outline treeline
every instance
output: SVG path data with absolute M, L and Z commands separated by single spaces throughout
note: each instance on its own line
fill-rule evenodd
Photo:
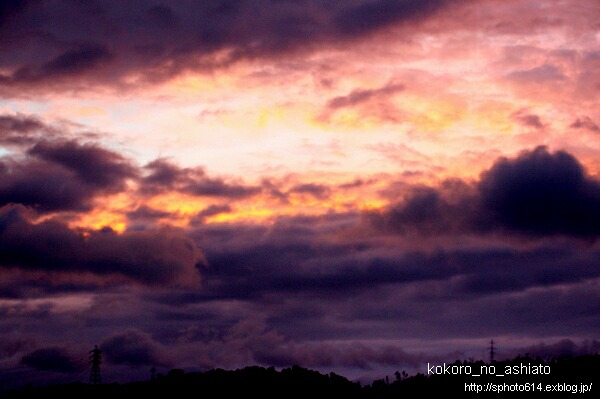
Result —
M 449 364 L 429 364 L 426 372 L 411 376 L 397 372 L 391 378 L 387 377 L 364 386 L 334 373 L 324 374 L 297 366 L 278 371 L 273 368 L 265 368 L 256 366 L 230 371 L 219 369 L 203 372 L 186 373 L 180 369 L 175 369 L 164 375 L 158 375 L 153 381 L 95 385 L 73 383 L 34 388 L 24 388 L 7 393 L 8 399 L 43 398 L 59 398 L 63 399 L 100 398 L 112 399 L 129 398 L 165 398 L 182 399 L 188 397 L 247 397 L 272 398 L 326 396 L 344 398 L 387 398 L 416 397 L 420 395 L 437 395 L 465 397 L 487 396 L 492 397 L 512 397 L 520 395 L 530 397 L 563 397 L 570 393 L 584 393 L 588 397 L 597 397 L 600 390 L 600 354 L 574 357 L 565 357 L 546 360 L 526 356 L 490 364 L 470 361 L 459 361 Z

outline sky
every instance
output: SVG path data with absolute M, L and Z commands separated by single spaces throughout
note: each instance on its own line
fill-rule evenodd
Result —
M 595 0 L 359 0 L 153 1 L 8 0 L 0 4 L 0 385 L 88 379 L 88 351 L 98 344 L 103 352 L 102 374 L 106 381 L 150 377 L 149 368 L 199 370 L 257 365 L 284 368 L 294 364 L 367 382 L 399 371 L 418 372 L 427 364 L 466 358 L 485 359 L 491 338 L 501 358 L 527 353 L 545 356 L 599 352 L 600 344 L 600 24 L 600 3 Z

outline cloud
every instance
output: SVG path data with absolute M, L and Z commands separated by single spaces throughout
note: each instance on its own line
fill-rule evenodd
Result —
M 514 351 L 519 354 L 524 355 L 528 354 L 533 357 L 540 357 L 545 359 L 566 356 L 597 355 L 600 351 L 600 342 L 596 340 L 582 342 L 579 344 L 570 339 L 564 339 L 557 342 L 550 344 L 541 343 L 526 347 L 519 348 Z
M 190 223 L 191 225 L 195 225 L 203 222 L 206 218 L 217 215 L 225 213 L 229 213 L 233 210 L 230 206 L 226 204 L 222 205 L 216 205 L 214 204 L 207 207 L 201 211 L 197 213 Z
M 112 1 L 104 0 L 95 3 L 93 7 L 83 6 L 78 3 L 46 2 L 11 2 L 4 6 L 0 26 L 0 42 L 6 43 L 0 62 L 5 72 L 0 77 L 0 84 L 8 87 L 44 86 L 48 88 L 75 87 L 82 82 L 89 84 L 126 84 L 126 77 L 137 73 L 145 83 L 168 79 L 187 70 L 204 70 L 222 67 L 243 59 L 268 58 L 296 52 L 309 52 L 366 36 L 391 26 L 415 24 L 457 2 L 434 0 L 408 1 L 357 0 L 349 2 L 327 3 L 317 0 L 308 0 L 300 3 L 260 0 L 252 3 L 224 0 L 213 1 L 208 3 L 184 3 L 152 4 L 143 0 L 133 1 L 130 7 L 115 7 Z
M 578 129 L 586 129 L 592 132 L 596 133 L 600 133 L 600 128 L 591 118 L 587 116 L 582 116 L 584 117 L 578 118 L 570 125 L 571 128 Z
M 543 64 L 543 65 L 526 70 L 520 70 L 514 71 L 508 74 L 508 77 L 519 82 L 530 83 L 543 83 L 551 81 L 562 81 L 568 79 L 559 68 L 554 65 L 548 64 Z
M 116 334 L 103 340 L 99 347 L 107 361 L 113 364 L 118 365 L 123 364 L 131 367 L 148 366 L 167 366 L 171 364 L 168 358 L 158 343 L 157 343 L 147 334 L 141 331 L 133 329 L 129 329 L 121 333 Z
M 28 6 L 40 1 L 38 0 L 8 0 L 0 3 L 0 28 L 3 28 L 5 23 L 9 21 L 20 13 L 24 11 Z
M 204 290 L 193 294 L 188 299 L 201 301 L 224 299 L 259 301 L 264 297 L 285 297 L 306 295 L 323 301 L 354 297 L 387 287 L 426 284 L 439 284 L 438 290 L 443 290 L 447 300 L 454 295 L 477 297 L 504 292 L 518 292 L 533 287 L 542 287 L 576 282 L 600 277 L 600 271 L 595 265 L 600 258 L 600 254 L 596 249 L 576 246 L 571 250 L 562 249 L 563 243 L 543 243 L 531 248 L 519 250 L 507 246 L 481 243 L 479 248 L 455 248 L 441 249 L 395 247 L 384 240 L 352 241 L 324 244 L 327 236 L 322 233 L 304 232 L 298 226 L 295 230 L 275 230 L 269 234 L 254 232 L 255 246 L 228 246 L 228 251 L 217 247 L 217 238 L 204 240 L 210 268 L 203 271 Z M 431 246 L 443 245 L 445 241 L 430 237 Z M 233 232 L 231 234 L 241 241 L 247 237 Z
M 262 347 L 259 340 L 244 339 L 255 344 L 228 356 L 214 348 L 201 351 L 217 364 L 228 364 L 222 359 L 241 358 L 284 366 L 295 362 L 323 367 L 375 368 L 395 362 L 409 366 L 425 358 L 416 353 L 402 353 L 402 345 L 395 343 L 387 361 L 382 347 L 366 343 L 367 349 L 351 349 L 360 345 L 326 345 L 332 341 L 350 341 L 368 337 L 381 338 L 382 329 L 391 337 L 415 338 L 454 337 L 466 342 L 473 337 L 519 333 L 551 334 L 592 333 L 598 328 L 594 315 L 598 296 L 595 292 L 600 278 L 600 251 L 596 242 L 550 234 L 524 240 L 510 232 L 506 235 L 500 230 L 486 230 L 484 226 L 474 226 L 468 216 L 462 230 L 445 230 L 435 225 L 429 235 L 411 234 L 394 235 L 359 224 L 360 214 L 333 214 L 318 216 L 279 217 L 267 227 L 249 224 L 199 225 L 193 234 L 205 250 L 210 267 L 202 270 L 203 289 L 158 294 L 150 300 L 173 309 L 168 320 L 173 323 L 204 323 L 192 340 L 222 340 L 224 326 L 250 313 L 264 318 L 267 332 L 273 333 L 270 346 Z M 438 198 L 451 205 L 477 192 L 477 185 L 459 181 L 439 189 Z M 543 317 L 530 318 L 541 308 L 545 309 Z M 561 320 L 560 331 L 551 329 L 556 320 Z M 424 190 L 419 196 L 427 197 L 431 194 Z M 409 219 L 412 223 L 419 218 L 413 215 Z M 227 308 L 226 317 L 220 313 Z
M 190 181 L 190 175 L 197 173 L 202 176 L 205 172 L 201 171 L 197 171 L 189 169 L 182 169 L 173 163 L 165 159 L 157 159 L 144 166 L 144 169 L 149 172 L 141 180 L 142 185 L 141 190 L 147 193 L 156 193 L 175 188 L 176 186 Z
M 168 217 L 168 216 L 173 215 L 169 212 L 167 212 L 156 209 L 150 207 L 145 205 L 141 205 L 133 211 L 127 212 L 127 217 L 131 220 L 150 220 Z
M 326 217 L 309 217 L 281 218 L 269 229 L 239 225 L 231 226 L 201 226 L 202 243 L 211 267 L 203 271 L 204 286 L 202 293 L 190 293 L 189 300 L 205 301 L 232 298 L 239 300 L 258 301 L 265 296 L 271 298 L 304 295 L 326 301 L 355 296 L 388 286 L 410 286 L 414 284 L 438 283 L 445 286 L 446 295 L 469 295 L 475 297 L 501 292 L 521 291 L 531 287 L 545 286 L 597 278 L 600 272 L 593 266 L 600 257 L 599 252 L 582 244 L 571 243 L 572 249 L 563 248 L 564 243 L 541 242 L 531 248 L 517 249 L 505 244 L 483 242 L 468 248 L 454 247 L 443 239 L 448 234 L 443 225 L 434 227 L 436 233 L 425 240 L 410 241 L 410 235 L 405 236 L 408 243 L 389 242 L 377 232 L 357 230 L 357 216 L 337 214 Z M 498 268 L 499 264 L 515 265 L 520 271 L 516 276 L 513 269 Z M 417 224 L 418 216 L 403 221 Z
M 546 126 L 538 115 L 528 113 L 526 110 L 520 110 L 512 114 L 511 113 L 511 118 L 524 126 L 533 128 L 538 129 L 542 129 Z
M 308 183 L 303 184 L 299 184 L 291 188 L 287 193 L 304 194 L 308 194 L 318 199 L 324 199 L 329 196 L 331 191 L 330 188 L 324 185 L 320 184 Z
M 316 120 L 325 123 L 336 122 L 336 114 L 345 110 L 350 109 L 359 115 L 359 118 L 363 120 L 372 119 L 385 123 L 398 123 L 402 121 L 400 117 L 403 113 L 393 102 L 393 96 L 405 89 L 404 85 L 392 81 L 378 88 L 369 89 L 361 88 L 356 89 L 347 94 L 330 98 L 325 104 L 320 114 L 316 115 Z
M 32 207 L 41 212 L 68 210 L 88 210 L 92 207 L 91 200 L 102 191 L 82 182 L 70 171 L 57 165 L 31 160 L 24 162 L 14 162 L 4 160 L 0 169 L 0 205 L 16 203 Z
M 5 2 L 0 4 L 0 95 L 21 97 L 26 101 L 7 101 L 7 108 L 38 109 L 49 115 L 77 114 L 79 119 L 114 124 L 112 116 L 89 116 L 88 106 L 68 108 L 86 95 L 89 85 L 113 85 L 90 97 L 91 105 L 102 106 L 132 86 L 142 87 L 219 68 L 235 77 L 224 81 L 263 99 L 264 90 L 293 81 L 303 86 L 291 97 L 279 92 L 266 96 L 286 109 L 279 113 L 320 130 L 343 132 L 339 144 L 313 134 L 296 165 L 316 164 L 346 154 L 350 163 L 368 166 L 351 179 L 345 166 L 325 165 L 332 179 L 312 182 L 287 169 L 273 166 L 282 153 L 273 153 L 251 169 L 278 175 L 250 181 L 215 174 L 225 172 L 160 158 L 146 165 L 150 142 L 145 143 L 139 166 L 123 151 L 73 138 L 60 124 L 20 113 L 0 116 L 0 144 L 9 151 L 0 159 L 0 326 L 0 358 L 3 369 L 34 349 L 68 341 L 100 343 L 112 375 L 140 366 L 140 378 L 146 378 L 150 367 L 161 362 L 179 367 L 220 367 L 261 362 L 283 366 L 298 363 L 309 367 L 392 370 L 398 365 L 413 367 L 430 358 L 419 352 L 440 353 L 447 348 L 480 345 L 483 352 L 489 337 L 527 337 L 552 343 L 551 336 L 594 337 L 598 330 L 600 266 L 597 179 L 587 144 L 596 129 L 597 115 L 584 108 L 595 101 L 579 101 L 582 108 L 569 105 L 569 95 L 583 100 L 598 93 L 594 76 L 597 62 L 585 48 L 593 40 L 593 13 L 578 13 L 573 1 L 554 6 L 529 0 L 512 4 L 495 0 L 457 10 L 452 1 L 260 1 L 161 2 L 143 0 L 121 3 L 99 0 L 84 5 L 80 2 Z M 586 157 L 590 175 L 573 156 L 552 146 L 494 160 L 489 145 L 509 150 L 541 135 L 543 128 L 566 121 L 570 128 L 544 137 L 551 144 L 582 133 L 583 142 L 570 141 L 568 146 Z M 255 115 L 251 104 L 220 85 L 202 93 L 218 111 L 234 101 L 248 118 Z M 100 221 L 106 211 L 128 219 L 124 232 L 68 226 Z M 144 89 L 142 102 L 156 108 L 181 90 L 165 86 L 159 94 Z M 251 206 L 274 205 L 267 220 L 248 216 L 237 200 Z M 157 229 L 158 222 L 180 224 L 189 218 L 180 200 L 197 210 L 189 225 L 181 229 Z M 470 176 L 483 163 L 487 171 L 472 180 L 436 180 L 457 170 Z M 339 126 L 316 125 L 305 118 L 325 110 Z M 489 94 L 501 90 L 498 73 L 517 81 L 499 97 Z M 540 353 L 579 351 L 566 341 L 557 348 L 539 348 Z M 22 347 L 16 339 L 23 331 L 39 344 Z M 551 103 L 561 93 L 560 107 L 580 110 L 567 117 Z M 395 139 L 388 145 L 370 134 L 354 136 L 359 129 Z M 485 134 L 489 130 L 510 133 L 511 125 L 531 135 Z M 383 111 L 396 119 L 396 127 L 381 126 Z M 523 48 L 502 61 L 505 46 Z M 313 216 L 319 203 L 333 208 L 326 214 Z M 563 42 L 572 47 L 559 55 L 552 49 Z M 415 150 L 400 144 L 402 137 L 412 140 Z M 461 126 L 473 127 L 461 143 Z M 339 211 L 362 205 L 371 211 Z M 251 66 L 225 67 L 249 59 Z M 371 208 L 389 200 L 391 205 L 377 211 Z M 411 86 L 408 98 L 398 81 Z M 507 117 L 524 104 L 537 104 Z M 537 81 L 536 91 L 520 85 Z M 532 46 L 549 36 L 542 49 Z M 202 278 L 202 285 L 185 283 Z
M 113 56 L 104 45 L 90 45 L 82 44 L 77 48 L 68 50 L 43 64 L 39 66 L 23 66 L 18 69 L 9 77 L 4 76 L 0 81 L 10 85 L 21 84 L 30 84 L 33 82 L 42 82 L 49 81 L 53 84 L 59 83 L 56 80 L 65 79 L 72 79 L 77 76 L 91 71 L 112 60 Z
M 28 144 L 31 144 L 39 139 L 41 133 L 48 132 L 49 127 L 37 118 L 36 117 L 20 114 L 12 115 L 8 115 L 0 115 L 0 144 L 7 145 L 16 145 L 20 146 Z
M 233 211 L 233 208 L 226 204 L 220 205 L 214 204 L 205 208 L 196 214 L 189 222 L 189 227 L 198 226 L 203 224 L 207 218 L 221 214 L 225 213 L 229 213 Z
M 167 191 L 177 191 L 195 196 L 227 198 L 230 199 L 242 199 L 254 196 L 261 192 L 262 188 L 258 186 L 249 186 L 239 182 L 229 182 L 221 178 L 214 178 L 208 177 L 203 169 L 199 167 L 193 168 L 181 168 L 173 163 L 165 159 L 158 159 L 147 164 L 144 168 L 148 173 L 140 179 L 140 192 L 147 194 L 158 194 Z
M 348 345 L 340 345 L 336 346 L 324 343 L 316 344 L 307 344 L 297 345 L 289 342 L 288 344 L 269 348 L 256 353 L 255 358 L 257 362 L 278 367 L 287 367 L 296 364 L 306 367 L 330 367 L 334 366 L 359 369 L 363 370 L 372 368 L 379 365 L 398 367 L 417 367 L 428 360 L 432 361 L 436 357 L 409 353 L 397 346 L 386 346 L 379 348 L 375 348 L 359 343 Z
M 371 150 L 377 152 L 378 155 L 385 157 L 397 163 L 405 168 L 421 168 L 425 165 L 431 165 L 434 161 L 431 157 L 426 155 L 403 143 L 384 143 L 371 144 L 367 147 Z
M 28 349 L 33 346 L 34 342 L 30 339 L 25 339 L 20 338 L 16 339 L 3 339 L 0 343 L 0 360 L 7 358 L 9 358 L 22 351 Z
M 196 266 L 204 262 L 203 254 L 193 242 L 180 232 L 175 230 L 135 231 L 119 234 L 109 229 L 87 231 L 86 234 L 72 230 L 60 222 L 49 220 L 39 223 L 33 223 L 23 206 L 6 206 L 0 209 L 0 264 L 4 268 L 13 268 L 50 273 L 92 273 L 99 276 L 121 276 L 132 281 L 153 285 L 163 285 L 191 283 L 198 280 L 198 272 Z
M 409 0 L 401 0 L 392 2 L 381 0 L 367 2 L 359 2 L 354 4 L 350 4 L 340 10 L 340 11 L 334 18 L 334 22 L 337 29 L 344 34 L 351 36 L 357 36 L 403 21 L 417 20 L 429 15 L 452 3 L 447 1 L 426 0 L 418 2 L 413 2 Z
M 360 342 L 339 343 L 317 342 L 300 343 L 286 337 L 275 329 L 270 327 L 263 320 L 249 319 L 243 319 L 226 328 L 219 338 L 203 341 L 199 347 L 200 351 L 209 352 L 214 356 L 213 360 L 231 367 L 238 367 L 250 364 L 259 364 L 278 367 L 286 367 L 297 365 L 314 368 L 329 367 L 337 367 L 352 368 L 364 370 L 383 365 L 401 367 L 417 367 L 424 361 L 431 360 L 435 358 L 418 353 L 410 353 L 395 345 L 368 346 Z M 195 343 L 187 343 L 193 348 Z
M 137 170 L 130 162 L 119 154 L 94 144 L 82 144 L 74 140 L 69 141 L 39 142 L 27 150 L 25 156 L 17 160 L 7 157 L 1 159 L 3 166 L 0 170 L 0 206 L 10 203 L 17 203 L 33 207 L 42 212 L 62 210 L 89 210 L 92 206 L 92 201 L 97 195 L 116 193 L 125 190 L 127 180 L 136 177 Z
M 57 143 L 41 142 L 29 149 L 28 153 L 40 159 L 58 164 L 75 173 L 82 182 L 113 192 L 122 191 L 124 179 L 136 177 L 136 170 L 127 159 L 115 152 L 104 149 L 94 144 L 81 144 L 75 140 Z
M 562 234 L 580 236 L 597 236 L 600 232 L 600 182 L 588 176 L 583 167 L 572 155 L 563 151 L 551 153 L 544 147 L 538 147 L 534 150 L 521 153 L 518 158 L 511 160 L 503 158 L 495 162 L 491 169 L 482 174 L 478 186 L 482 209 L 488 213 L 492 222 L 499 227 L 536 234 Z
M 140 168 L 129 159 L 96 143 L 83 141 L 81 135 L 74 139 L 68 127 L 63 130 L 45 123 L 34 117 L 19 114 L 0 116 L 0 144 L 15 146 L 20 153 L 6 155 L 0 158 L 0 206 L 12 203 L 25 205 L 34 208 L 39 212 L 72 211 L 87 211 L 93 209 L 95 200 L 99 195 L 115 194 L 129 190 L 131 181 L 142 196 L 153 195 L 174 191 L 190 195 L 234 200 L 252 197 L 262 192 L 263 187 L 244 184 L 238 180 L 209 177 L 202 167 L 183 168 L 165 159 L 157 159 Z M 130 213 L 129 218 L 149 217 L 149 208 L 142 208 Z
M 339 188 L 344 190 L 357 188 L 373 184 L 376 181 L 373 179 L 362 179 L 358 178 L 348 183 L 343 183 L 338 186 Z
M 386 98 L 393 94 L 404 90 L 404 85 L 400 84 L 392 84 L 376 89 L 358 89 L 353 91 L 347 95 L 332 98 L 327 103 L 327 107 L 330 109 L 335 109 L 355 106 L 366 102 L 372 99 L 381 97 Z
M 50 77 L 64 75 L 71 75 L 84 72 L 97 66 L 101 63 L 109 60 L 113 57 L 106 47 L 101 45 L 84 45 L 77 49 L 67 51 L 46 63 L 42 68 L 43 73 L 46 77 Z
M 262 189 L 259 187 L 247 186 L 242 184 L 232 183 L 228 183 L 221 179 L 209 178 L 203 178 L 182 187 L 181 191 L 185 193 L 197 196 L 229 198 L 234 199 L 242 199 L 254 196 L 260 193 Z
M 587 175 L 582 165 L 571 155 L 565 151 L 549 152 L 545 147 L 523 152 L 515 159 L 499 158 L 490 169 L 482 173 L 478 182 L 472 186 L 460 181 L 447 181 L 439 187 L 414 187 L 404 200 L 390 206 L 386 212 L 372 214 L 372 222 L 378 227 L 399 232 L 418 231 L 425 233 L 459 232 L 470 233 L 489 231 L 527 234 L 535 236 L 562 235 L 581 237 L 594 237 L 600 234 L 600 182 Z
M 76 130 L 81 128 L 81 125 L 68 121 L 61 120 L 50 123 L 41 119 L 37 116 L 20 113 L 11 114 L 5 113 L 0 116 L 0 145 L 21 151 L 25 151 L 35 144 L 41 143 L 47 145 L 56 145 L 69 142 L 76 143 L 81 143 L 83 139 L 95 140 L 99 137 L 96 133 L 88 131 Z M 88 143 L 88 146 L 93 145 Z
M 50 371 L 64 373 L 80 371 L 84 368 L 73 356 L 69 351 L 64 348 L 56 346 L 38 349 L 24 356 L 21 361 L 24 365 L 34 368 L 39 371 Z

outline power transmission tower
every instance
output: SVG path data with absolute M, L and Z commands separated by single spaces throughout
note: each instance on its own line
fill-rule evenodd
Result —
M 89 382 L 91 384 L 101 384 L 100 363 L 101 365 L 101 350 L 95 345 L 94 349 L 90 351 L 89 361 L 91 365 L 91 370 Z
M 496 353 L 493 338 L 490 343 L 489 352 L 490 359 L 490 363 L 493 363 L 494 361 L 494 357 Z

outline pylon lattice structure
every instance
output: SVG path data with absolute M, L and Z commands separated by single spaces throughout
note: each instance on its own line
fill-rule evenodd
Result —
M 496 353 L 493 338 L 490 343 L 489 351 L 490 359 L 490 363 L 493 363 L 494 361 L 494 357 Z
M 101 359 L 101 351 L 96 344 L 94 349 L 90 351 L 89 361 L 91 365 L 91 371 L 89 381 L 90 384 L 101 384 L 101 375 L 100 371 Z

